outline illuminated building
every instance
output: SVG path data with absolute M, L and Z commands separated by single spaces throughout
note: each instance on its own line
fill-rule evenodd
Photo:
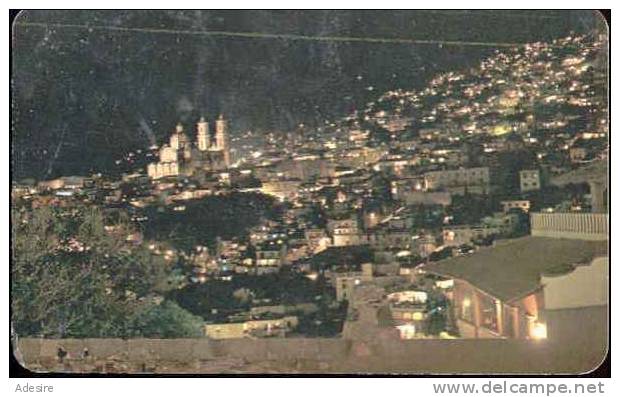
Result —
M 298 196 L 300 188 L 302 181 L 298 179 L 274 179 L 270 180 L 262 181 L 262 185 L 260 191 L 265 194 L 274 196 L 282 201 L 289 200 L 295 200 Z
M 607 230 L 604 226 L 609 219 L 603 214 L 533 214 L 532 235 L 502 243 L 490 248 L 480 250 L 473 255 L 461 256 L 427 265 L 425 271 L 452 279 L 454 283 L 452 300 L 461 336 L 475 338 L 493 338 L 502 337 L 526 339 L 543 339 L 552 335 L 574 335 L 576 328 L 584 332 L 591 328 L 598 332 L 604 327 L 605 313 L 607 302 L 606 286 L 608 273 Z M 567 234 L 562 225 L 580 225 L 580 231 Z M 537 215 L 548 217 L 557 217 L 558 221 L 537 219 Z M 593 320 L 589 327 L 581 324 Z M 583 215 L 595 216 L 586 220 Z
M 447 246 L 458 246 L 471 243 L 475 240 L 481 240 L 496 235 L 500 234 L 500 229 L 497 227 L 492 227 L 484 225 L 479 226 L 459 225 L 447 227 L 442 230 L 443 243 Z
M 298 325 L 298 318 L 295 316 L 279 316 L 277 318 L 253 319 L 241 322 L 234 322 L 211 324 L 206 324 L 204 330 L 207 337 L 213 339 L 226 339 L 249 338 L 276 336 L 284 336 Z
M 426 301 L 427 301 L 427 293 L 423 291 L 401 291 L 393 293 L 387 295 L 391 315 L 397 329 L 399 330 L 401 339 L 411 339 L 415 338 L 417 333 L 421 333 L 424 328 L 424 323 L 428 316 Z
M 503 207 L 503 212 L 507 213 L 510 209 L 514 209 L 516 208 L 521 210 L 526 213 L 528 213 L 530 208 L 530 201 L 528 200 L 510 200 L 508 201 L 501 201 L 502 209 Z
M 260 274 L 276 271 L 285 263 L 285 259 L 287 252 L 287 245 L 281 240 L 275 240 L 277 241 L 270 240 L 257 245 L 255 257 L 256 261 L 256 271 Z
M 350 219 L 334 220 L 328 220 L 327 228 L 332 236 L 333 242 L 333 246 L 340 246 L 359 245 L 363 241 L 358 222 L 356 218 L 348 218 Z
M 526 192 L 536 190 L 540 190 L 541 186 L 540 179 L 540 174 L 538 170 L 523 170 L 519 172 L 520 182 L 520 188 L 521 192 Z
M 159 150 L 159 161 L 148 165 L 147 170 L 148 176 L 153 179 L 159 179 L 165 177 L 185 176 L 194 174 L 198 170 L 212 171 L 226 169 L 230 164 L 230 150 L 228 140 L 228 124 L 221 114 L 215 124 L 215 137 L 211 139 L 208 122 L 202 117 L 196 125 L 196 142 L 192 143 L 184 131 L 183 125 L 179 123 L 166 144 L 162 145 Z
M 489 182 L 490 184 L 489 169 L 486 167 L 480 167 L 476 168 L 460 169 L 454 170 L 432 171 L 424 174 L 424 190 L 429 191 L 444 190 L 456 194 L 464 194 L 465 192 L 477 194 L 485 194 L 489 192 Z

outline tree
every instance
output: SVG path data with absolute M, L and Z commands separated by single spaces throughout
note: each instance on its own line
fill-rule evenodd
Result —
M 516 225 L 512 233 L 511 237 L 518 237 L 528 235 L 530 232 L 530 224 L 529 215 L 522 210 L 518 208 L 513 208 L 508 211 L 508 214 L 512 214 L 516 215 L 517 219 Z
M 493 184 L 497 186 L 501 193 L 509 195 L 519 194 L 519 171 L 537 168 L 536 154 L 532 150 L 524 149 L 520 150 L 503 152 L 497 155 L 497 160 L 499 164 L 493 175 Z
M 433 311 L 429 316 L 427 320 L 427 328 L 426 333 L 429 335 L 438 335 L 445 330 L 446 325 L 446 321 L 445 316 L 441 313 L 437 311 Z
M 12 319 L 14 328 L 18 334 L 51 337 L 95 337 L 128 336 L 127 319 L 146 305 L 150 296 L 167 291 L 170 270 L 162 259 L 154 255 L 144 246 L 129 246 L 124 238 L 133 231 L 125 216 L 118 216 L 112 224 L 97 208 L 79 207 L 70 210 L 64 209 L 41 208 L 30 211 L 13 211 L 13 264 L 11 268 L 11 285 Z
M 453 197 L 451 205 L 447 207 L 447 213 L 453 216 L 453 220 L 454 224 L 477 224 L 484 216 L 492 216 L 497 204 L 492 196 L 467 194 Z
M 193 315 L 173 302 L 169 301 L 165 301 L 158 305 L 154 304 L 140 308 L 129 321 L 129 333 L 141 337 L 171 338 L 190 337 L 199 337 L 203 335 L 203 330 L 204 322 L 200 317 Z
M 426 320 L 426 333 L 429 335 L 438 335 L 446 329 L 446 313 L 448 305 L 448 301 L 443 294 L 432 291 L 427 302 L 427 309 L 429 313 L 428 317 Z
M 239 238 L 245 237 L 249 229 L 259 223 L 262 218 L 275 219 L 280 215 L 281 207 L 273 197 L 257 193 L 248 193 L 235 192 L 222 196 L 211 196 L 199 201 L 187 204 L 185 211 L 160 211 L 154 206 L 146 208 L 145 213 L 148 217 L 148 221 L 144 231 L 146 237 L 161 241 L 166 241 L 178 249 L 189 252 L 197 245 L 205 245 L 214 249 L 217 237 L 224 239 Z

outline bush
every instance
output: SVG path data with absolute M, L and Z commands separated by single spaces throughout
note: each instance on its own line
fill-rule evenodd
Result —
M 153 338 L 172 338 L 199 337 L 203 335 L 203 327 L 204 321 L 199 317 L 193 315 L 173 302 L 165 301 L 158 305 L 154 304 L 141 309 L 130 319 L 128 330 L 131 336 Z

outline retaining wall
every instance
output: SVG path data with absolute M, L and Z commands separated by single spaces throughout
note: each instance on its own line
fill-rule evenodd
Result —
M 25 367 L 36 371 L 115 372 L 145 372 L 210 373 L 228 372 L 243 373 L 263 373 L 267 372 L 288 373 L 502 373 L 583 373 L 596 368 L 604 357 L 606 350 L 606 340 L 586 335 L 576 343 L 498 339 L 492 340 L 459 339 L 455 340 L 409 340 L 380 339 L 365 342 L 346 339 L 303 338 L 217 340 L 199 339 L 63 339 L 59 340 L 49 339 L 21 338 L 17 340 L 15 354 Z M 71 363 L 70 367 L 61 367 L 55 355 L 60 345 L 70 354 L 65 361 Z M 99 366 L 82 364 L 80 356 L 85 346 L 90 352 L 89 360 L 97 362 Z M 113 364 L 118 367 L 112 371 Z

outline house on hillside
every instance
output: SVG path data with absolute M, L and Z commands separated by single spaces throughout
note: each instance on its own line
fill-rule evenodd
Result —
M 583 214 L 543 214 L 559 218 L 542 222 L 533 213 L 532 236 L 497 243 L 491 247 L 482 249 L 472 255 L 455 257 L 426 265 L 425 270 L 429 273 L 452 279 L 454 283 L 452 296 L 454 312 L 462 338 L 512 338 L 543 339 L 553 335 L 559 337 L 575 332 L 569 329 L 591 319 L 595 323 L 590 325 L 599 330 L 605 327 L 605 312 L 608 302 L 608 270 L 607 229 L 608 215 L 602 214 L 583 220 Z M 570 226 L 580 226 L 568 235 L 565 229 Z M 544 227 L 544 233 L 539 233 L 538 227 Z M 556 225 L 556 233 L 549 226 Z

